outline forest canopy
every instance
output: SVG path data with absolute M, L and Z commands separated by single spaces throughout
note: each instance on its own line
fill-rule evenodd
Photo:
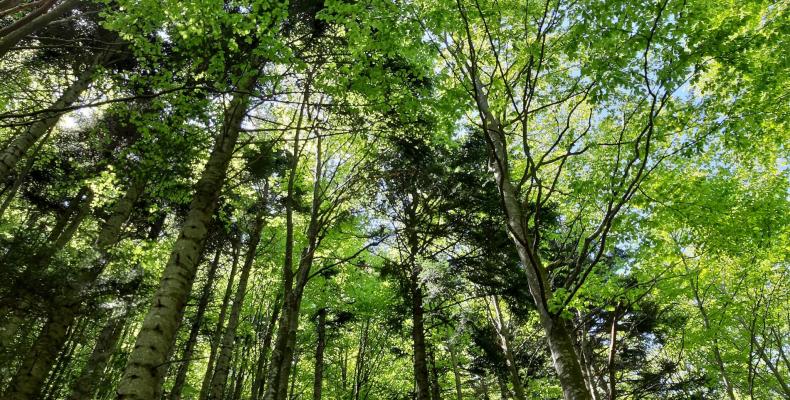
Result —
M 790 5 L 789 1 L 665 0 L 0 0 L 0 397 L 4 399 L 233 400 L 441 400 L 790 399 Z

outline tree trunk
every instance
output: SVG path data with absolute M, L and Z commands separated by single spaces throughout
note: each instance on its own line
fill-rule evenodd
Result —
M 422 291 L 419 285 L 419 269 L 415 267 L 411 276 L 409 284 L 410 286 L 412 309 L 412 328 L 414 377 L 416 386 L 416 400 L 430 400 L 430 385 L 427 365 L 426 360 L 426 346 L 425 341 L 423 300 Z
M 482 375 L 478 375 L 477 384 L 473 385 L 475 390 L 477 399 L 487 400 L 491 399 L 488 392 L 488 386 L 486 380 L 486 376 L 481 374 Z M 505 400 L 504 398 L 501 400 Z
M 605 385 L 602 380 L 601 376 L 594 371 L 592 363 L 594 362 L 592 350 L 589 343 L 588 336 L 588 331 L 589 329 L 586 323 L 582 323 L 579 329 L 580 330 L 578 338 L 579 348 L 579 359 L 586 385 L 591 395 L 592 400 L 599 400 L 599 386 L 605 389 Z M 583 314 L 577 311 L 580 320 L 584 320 Z
M 315 355 L 314 380 L 313 393 L 313 400 L 320 400 L 322 396 L 322 390 L 323 376 L 324 362 L 323 358 L 325 346 L 326 320 L 327 311 L 326 308 L 322 308 L 318 312 L 316 324 L 317 338 L 317 345 Z
M 81 304 L 81 296 L 86 287 L 93 284 L 103 270 L 106 263 L 106 251 L 113 245 L 118 242 L 121 228 L 131 213 L 132 207 L 144 190 L 144 179 L 136 179 L 131 185 L 125 194 L 116 204 L 110 217 L 103 223 L 94 246 L 96 251 L 102 255 L 99 264 L 80 268 L 75 282 L 68 286 L 60 297 L 53 300 L 54 307 L 28 356 L 13 379 L 6 396 L 15 399 L 37 398 L 55 359 L 66 340 L 66 333 L 74 322 Z M 37 257 L 39 266 L 46 266 L 53 255 L 68 242 L 87 213 L 92 193 L 89 192 L 78 213 L 52 246 Z
M 74 198 L 70 200 L 70 205 L 47 239 L 50 243 L 45 244 L 33 254 L 22 253 L 22 246 L 13 246 L 6 258 L 25 267 L 20 276 L 14 277 L 17 289 L 15 298 L 6 299 L 6 303 L 0 308 L 0 315 L 5 315 L 6 320 L 0 327 L 0 343 L 3 347 L 10 346 L 16 336 L 24 314 L 36 305 L 46 308 L 41 303 L 41 296 L 36 292 L 37 286 L 42 280 L 41 275 L 57 253 L 69 243 L 84 219 L 89 213 L 93 195 L 89 188 L 83 187 Z M 45 299 L 50 309 L 58 306 L 57 302 Z M 62 302 L 69 302 L 60 294 L 53 297 Z M 69 288 L 66 284 L 57 289 L 65 289 L 68 296 Z
M 546 269 L 532 245 L 533 241 L 524 223 L 522 207 L 516 196 L 516 190 L 511 181 L 505 133 L 498 120 L 491 111 L 480 79 L 473 71 L 472 76 L 476 103 L 481 117 L 489 148 L 494 157 L 493 167 L 495 180 L 499 189 L 502 203 L 507 219 L 507 227 L 527 276 L 530 292 L 535 302 L 541 324 L 548 341 L 553 363 L 559 378 L 565 400 L 590 400 L 590 394 L 586 386 L 578 360 L 565 321 L 559 316 L 552 314 L 548 308 L 552 295 L 551 288 L 548 281 Z
M 206 276 L 206 282 L 203 288 L 201 295 L 190 331 L 182 356 L 182 360 L 177 371 L 173 386 L 170 393 L 170 400 L 176 400 L 180 399 L 183 388 L 189 368 L 194 350 L 203 320 L 206 309 L 211 299 L 212 290 L 222 251 L 222 242 L 218 247 L 213 260 L 211 261 L 209 269 Z
M 66 287 L 66 293 L 55 298 L 47 319 L 39 335 L 14 376 L 6 393 L 6 397 L 13 400 L 32 399 L 39 398 L 44 387 L 45 381 L 55 363 L 58 355 L 67 339 L 67 334 L 74 321 L 79 309 L 79 289 L 73 289 Z M 90 210 L 90 204 L 93 198 L 90 190 L 80 192 L 79 205 L 75 215 L 55 242 L 46 246 L 43 250 L 34 255 L 29 270 L 38 271 L 46 267 L 57 252 L 69 242 Z
M 616 396 L 616 375 L 615 360 L 617 349 L 617 326 L 619 309 L 619 305 L 618 305 L 612 315 L 610 326 L 610 346 L 608 356 L 607 364 L 609 383 L 609 400 L 615 400 Z
M 765 347 L 761 346 L 759 350 L 759 355 L 769 369 L 779 385 L 782 389 L 786 398 L 790 398 L 790 386 L 787 384 L 785 376 L 782 371 L 779 370 L 776 365 L 768 356 L 765 351 Z
M 161 367 L 167 363 L 167 357 L 171 352 L 193 282 L 199 256 L 202 252 L 207 234 L 207 228 L 216 209 L 219 196 L 224 183 L 226 172 L 234 150 L 249 100 L 249 93 L 255 85 L 257 74 L 247 74 L 242 77 L 235 96 L 225 112 L 223 127 L 196 187 L 196 191 L 180 234 L 174 246 L 161 280 L 130 357 L 117 391 L 117 398 L 125 400 L 140 400 L 156 398 L 160 394 L 163 376 Z
M 352 400 L 359 400 L 360 393 L 364 382 L 363 376 L 364 372 L 363 371 L 366 367 L 366 359 L 368 344 L 368 338 L 370 319 L 366 319 L 363 323 L 362 332 L 360 333 L 360 337 L 354 374 L 354 385 L 352 395 Z
M 441 400 L 441 387 L 439 383 L 439 378 L 435 360 L 435 355 L 433 349 L 429 353 L 430 366 L 431 376 L 431 400 Z
M 338 350 L 341 360 L 340 364 L 341 374 L 341 386 L 343 390 L 344 394 L 348 386 L 348 361 L 349 357 L 348 354 L 348 350 L 346 346 L 343 346 L 342 350 Z
M 287 390 L 292 366 L 295 353 L 296 337 L 296 333 L 298 329 L 298 318 L 300 313 L 301 299 L 301 294 L 292 289 L 290 295 L 286 299 L 285 306 L 281 320 L 276 344 L 272 357 L 272 372 L 270 372 L 270 378 L 273 372 L 277 374 L 275 380 L 269 382 L 264 400 L 284 400 L 287 396 Z
M 103 375 L 110 357 L 117 346 L 126 323 L 127 318 L 131 305 L 126 305 L 119 316 L 110 316 L 110 317 L 101 332 L 94 347 L 93 351 L 78 379 L 73 383 L 69 400 L 87 400 L 92 399 L 97 390 L 97 386 Z
M 30 266 L 32 272 L 40 271 L 46 268 L 50 263 L 55 255 L 69 243 L 76 233 L 83 221 L 89 214 L 91 210 L 90 206 L 94 196 L 92 191 L 85 186 L 80 192 L 74 200 L 76 205 L 73 216 L 68 222 L 62 232 L 55 238 L 53 243 L 47 245 L 33 256 Z
M 27 36 L 43 28 L 67 12 L 79 6 L 80 0 L 66 0 L 59 5 L 47 12 L 52 2 L 43 6 L 38 9 L 31 12 L 28 16 L 24 17 L 13 24 L 3 29 L 0 35 L 0 60 L 4 57 L 8 51 Z
M 12 379 L 4 398 L 10 400 L 32 400 L 39 399 L 46 379 L 58 355 L 66 341 L 69 328 L 74 321 L 76 311 L 74 306 L 66 306 L 51 311 L 44 326 L 38 336 L 35 343 L 26 356 L 23 362 Z
M 222 399 L 228 399 L 230 394 L 234 391 L 236 380 L 239 373 L 239 366 L 238 368 L 239 363 L 240 355 L 243 351 L 239 352 L 234 352 L 232 357 L 231 366 L 230 371 L 231 369 L 230 377 L 231 385 L 224 391 L 222 396 L 219 397 Z
M 31 172 L 37 158 L 38 153 L 45 143 L 51 130 L 48 130 L 39 141 L 36 147 L 28 157 L 24 166 L 20 172 L 17 175 L 10 189 L 9 189 L 5 199 L 0 207 L 0 219 L 2 219 L 3 215 L 14 199 L 18 191 L 22 186 L 30 173 Z
M 74 352 L 78 346 L 85 338 L 85 331 L 88 324 L 88 320 L 84 320 L 79 323 L 72 326 L 67 336 L 66 342 L 57 359 L 57 363 L 50 373 L 44 386 L 42 397 L 49 400 L 58 395 L 62 388 L 64 380 L 68 379 L 68 376 L 71 371 L 68 367 L 73 361 L 73 356 Z
M 239 256 L 240 237 L 237 235 L 233 242 L 231 270 L 228 279 L 216 327 L 210 338 L 211 346 L 206 368 L 199 395 L 199 400 L 204 400 L 208 397 L 211 386 L 210 386 L 215 369 L 216 358 L 220 343 L 230 301 L 233 290 L 233 285 L 237 271 Z
M 6 182 L 22 156 L 47 132 L 55 126 L 63 113 L 62 109 L 71 106 L 90 85 L 99 67 L 102 63 L 104 56 L 101 56 L 86 68 L 55 102 L 48 111 L 39 116 L 39 119 L 28 127 L 21 133 L 16 136 L 0 154 L 0 182 Z
M 295 386 L 296 378 L 298 374 L 298 369 L 299 353 L 295 353 L 292 361 L 294 373 L 290 375 L 290 387 L 283 396 L 284 398 L 288 398 L 288 393 L 292 393 L 291 394 L 290 400 L 295 400 L 295 395 L 294 390 Z
M 287 188 L 287 197 L 285 202 L 286 226 L 285 249 L 282 275 L 283 295 L 283 306 L 278 329 L 277 340 L 273 349 L 264 400 L 285 400 L 291 365 L 293 361 L 302 291 L 307 282 L 317 236 L 317 214 L 320 203 L 321 150 L 320 149 L 320 135 L 317 140 L 316 172 L 313 188 L 313 199 L 307 237 L 308 245 L 302 252 L 297 273 L 293 273 L 294 231 L 293 216 L 294 190 L 299 158 L 294 156 L 290 166 Z M 300 142 L 300 137 L 303 121 L 306 114 L 311 91 L 312 72 L 307 78 L 297 119 L 294 138 L 293 154 L 299 154 Z M 293 280 L 298 276 L 296 284 Z
M 278 292 L 277 296 L 274 301 L 271 314 L 268 323 L 262 346 L 260 352 L 260 356 L 258 361 L 256 377 L 253 383 L 251 397 L 252 400 L 257 400 L 261 398 L 263 394 L 265 380 L 268 374 L 269 363 L 268 362 L 268 357 L 270 350 L 274 332 L 282 305 L 280 303 L 281 297 L 281 293 Z
M 518 369 L 515 363 L 515 358 L 512 351 L 510 330 L 505 321 L 500 306 L 498 296 L 494 295 L 492 298 L 496 317 L 494 325 L 500 340 L 500 345 L 503 351 L 507 369 L 514 389 L 514 395 L 517 400 L 526 400 L 526 396 L 523 387 Z
M 237 365 L 237 369 L 233 387 L 233 390 L 229 392 L 230 396 L 230 400 L 240 400 L 244 381 L 246 373 L 248 359 L 245 356 L 249 348 L 248 344 L 244 346 L 243 350 L 240 355 L 241 360 L 240 365 Z
M 455 347 L 451 340 L 448 343 L 448 348 L 452 365 L 453 371 L 456 394 L 456 400 L 463 400 L 462 383 L 461 377 L 459 369 L 457 356 L 455 351 Z
M 211 383 L 211 388 L 208 398 L 210 400 L 221 400 L 223 395 L 229 370 L 237 328 L 241 311 L 243 305 L 250 273 L 256 257 L 264 221 L 265 204 L 261 204 L 260 209 L 256 214 L 254 223 L 249 234 L 248 248 L 241 274 L 228 321 L 228 325 L 225 329 L 221 343 L 219 355 L 217 359 L 217 365 Z M 268 193 L 264 188 L 264 199 Z

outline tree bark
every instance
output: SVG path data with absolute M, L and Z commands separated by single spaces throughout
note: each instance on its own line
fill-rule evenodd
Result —
M 99 67 L 106 58 L 106 53 L 97 57 L 62 94 L 53 104 L 48 111 L 42 114 L 37 121 L 33 123 L 22 132 L 16 136 L 0 154 L 0 182 L 6 182 L 19 161 L 40 138 L 56 125 L 63 113 L 63 109 L 72 105 L 91 84 Z
M 239 280 L 238 287 L 236 291 L 227 326 L 223 335 L 216 367 L 211 383 L 211 389 L 208 396 L 208 400 L 222 400 L 230 365 L 236 333 L 241 311 L 243 305 L 250 273 L 256 257 L 264 221 L 265 204 L 261 204 L 260 209 L 255 216 L 255 220 L 251 229 L 247 251 Z M 264 199 L 267 195 L 267 190 L 264 188 Z
M 412 200 L 404 206 L 404 220 L 407 251 L 408 256 L 403 265 L 408 289 L 408 299 L 411 306 L 412 328 L 411 332 L 413 348 L 413 369 L 415 384 L 416 400 L 430 400 L 430 382 L 427 364 L 427 354 L 425 340 L 423 294 L 420 281 L 420 276 L 422 269 L 418 261 L 420 243 L 417 231 L 418 227 L 418 193 L 414 192 L 411 196 Z
M 610 346 L 608 355 L 607 364 L 609 379 L 609 400 L 615 400 L 616 396 L 616 375 L 615 360 L 617 349 L 617 326 L 619 309 L 619 305 L 618 305 L 612 315 L 610 326 Z
M 320 205 L 319 194 L 320 189 L 319 184 L 321 168 L 320 155 L 320 137 L 319 135 L 315 180 L 313 187 L 313 198 L 310 221 L 308 228 L 308 246 L 303 250 L 297 274 L 293 270 L 294 237 L 293 210 L 295 181 L 300 157 L 294 156 L 290 166 L 287 188 L 286 207 L 286 226 L 285 249 L 282 274 L 283 296 L 283 306 L 278 328 L 277 338 L 272 354 L 264 400 L 284 400 L 286 396 L 289 375 L 293 358 L 301 299 L 301 294 L 312 264 L 312 259 L 317 232 L 317 212 Z M 293 150 L 293 155 L 298 155 L 300 146 L 300 136 L 310 97 L 312 76 L 310 72 L 307 79 L 296 123 Z M 293 280 L 298 277 L 296 284 Z
M 287 396 L 287 387 L 296 349 L 296 341 L 302 297 L 306 286 L 309 280 L 315 253 L 318 245 L 320 209 L 323 198 L 322 194 L 321 179 L 323 167 L 322 140 L 320 134 L 316 139 L 316 150 L 314 174 L 315 178 L 312 190 L 312 200 L 310 218 L 307 230 L 307 246 L 302 250 L 296 274 L 291 275 L 291 283 L 294 277 L 296 282 L 290 284 L 294 286 L 287 294 L 281 324 L 284 334 L 281 342 L 279 332 L 278 339 L 273 356 L 279 354 L 279 375 L 275 381 L 267 390 L 266 400 L 285 400 Z M 306 92 L 305 102 L 309 97 L 309 88 Z
M 103 375 L 110 357 L 117 346 L 127 320 L 131 305 L 127 304 L 118 316 L 111 316 L 100 333 L 92 353 L 78 379 L 74 381 L 69 398 L 69 400 L 87 400 L 92 399 L 97 390 L 97 386 Z
M 301 299 L 301 294 L 294 288 L 286 299 L 285 306 L 279 326 L 283 328 L 278 331 L 278 336 L 272 359 L 272 364 L 273 370 L 276 374 L 275 380 L 269 382 L 264 400 L 284 400 L 287 396 L 287 390 L 295 353 L 296 337 L 296 333 L 298 329 L 298 318 L 300 313 Z
M 454 344 L 450 340 L 448 343 L 448 348 L 452 365 L 453 371 L 456 394 L 456 400 L 463 400 L 462 383 L 461 377 L 458 364 L 458 361 Z
M 369 318 L 362 323 L 362 332 L 360 333 L 360 337 L 355 365 L 354 376 L 354 385 L 352 395 L 352 400 L 359 400 L 362 387 L 365 382 L 363 376 L 364 375 L 363 371 L 366 367 L 366 359 L 368 344 L 368 339 L 370 320 Z
M 54 1 L 49 1 L 36 10 L 32 11 L 29 15 L 24 17 L 13 24 L 3 29 L 0 33 L 0 60 L 19 42 L 29 35 L 43 28 L 67 12 L 75 8 L 80 4 L 80 0 L 65 0 L 59 5 L 50 10 L 49 9 Z
M 46 379 L 58 355 L 66 341 L 68 330 L 75 318 L 76 310 L 71 306 L 50 311 L 44 326 L 38 336 L 35 343 L 14 376 L 4 397 L 9 400 L 34 400 L 39 398 Z
M 234 381 L 233 390 L 229 392 L 230 396 L 230 400 L 240 400 L 244 381 L 246 374 L 248 358 L 245 355 L 249 348 L 249 345 L 245 345 L 241 354 L 240 355 L 241 360 L 240 365 L 237 365 L 237 369 L 236 374 Z
M 51 130 L 46 132 L 28 157 L 22 170 L 18 173 L 3 202 L 0 206 L 0 218 L 2 218 L 8 208 L 15 198 L 18 191 L 25 181 L 32 170 L 40 150 L 46 142 Z
M 436 366 L 435 355 L 433 348 L 429 353 L 430 366 L 431 374 L 431 400 L 441 400 L 441 387 L 439 381 L 439 377 L 438 370 Z
M 67 340 L 67 334 L 74 321 L 80 305 L 75 290 L 66 288 L 66 294 L 56 297 L 53 301 L 53 307 L 49 308 L 47 320 L 32 347 L 26 356 L 13 378 L 6 393 L 6 398 L 14 400 L 32 399 L 39 398 L 44 387 L 45 381 L 56 361 L 57 357 Z M 79 204 L 77 212 L 64 231 L 53 244 L 48 245 L 34 256 L 29 269 L 37 272 L 47 266 L 52 258 L 72 237 L 76 232 L 83 219 L 87 216 L 92 198 L 92 192 L 88 191 L 80 195 Z
M 318 312 L 316 324 L 317 339 L 317 343 L 315 355 L 314 380 L 313 391 L 313 400 L 320 400 L 322 396 L 322 385 L 323 381 L 324 357 L 326 326 L 326 318 L 327 312 L 326 308 L 321 308 Z
M 249 93 L 255 85 L 257 74 L 245 74 L 237 88 L 238 92 L 225 112 L 222 131 L 219 135 L 198 183 L 189 211 L 164 271 L 159 287 L 155 294 L 118 387 L 117 396 L 118 400 L 140 400 L 156 398 L 160 394 L 163 376 L 161 367 L 167 363 L 167 357 L 171 352 L 193 282 L 199 256 L 202 252 L 207 234 L 207 228 L 217 206 L 219 195 L 224 184 L 227 169 L 232 157 L 249 101 Z
M 541 324 L 548 341 L 553 363 L 558 375 L 565 400 L 590 400 L 590 394 L 585 384 L 580 365 L 573 348 L 573 344 L 564 319 L 560 316 L 552 314 L 548 308 L 552 296 L 551 287 L 547 278 L 547 271 L 536 251 L 532 246 L 533 240 L 524 222 L 522 207 L 516 196 L 516 191 L 510 179 L 510 172 L 505 134 L 498 119 L 491 112 L 480 78 L 472 70 L 471 75 L 474 88 L 475 98 L 489 147 L 494 159 L 493 166 L 495 180 L 499 189 L 502 206 L 506 216 L 508 232 L 517 250 L 521 263 L 525 269 L 530 292 L 535 302 Z
M 412 304 L 412 329 L 414 377 L 416 386 L 416 400 L 430 400 L 430 385 L 427 365 L 426 360 L 426 350 L 424 326 L 424 313 L 422 301 L 422 291 L 419 285 L 419 269 L 415 267 L 411 275 L 409 284 L 410 288 Z
M 69 330 L 66 341 L 63 346 L 63 348 L 57 358 L 57 362 L 47 378 L 41 396 L 46 399 L 52 399 L 59 393 L 62 388 L 62 384 L 68 373 L 68 366 L 72 363 L 74 351 L 85 338 L 85 331 L 88 324 L 88 320 L 84 320 L 71 326 Z
M 135 179 L 123 197 L 116 203 L 109 218 L 103 223 L 93 249 L 101 256 L 98 265 L 82 266 L 77 273 L 78 275 L 73 282 L 68 284 L 63 293 L 53 301 L 54 307 L 27 358 L 16 374 L 6 396 L 15 399 L 32 399 L 38 397 L 45 379 L 66 338 L 66 333 L 74 322 L 82 301 L 81 297 L 84 290 L 94 283 L 104 269 L 108 249 L 119 241 L 121 228 L 131 213 L 134 204 L 144 191 L 144 179 Z M 70 240 L 83 218 L 87 215 L 92 194 L 88 192 L 77 214 L 52 246 L 37 257 L 39 266 L 46 266 L 53 255 Z
M 512 350 L 511 339 L 511 334 L 509 328 L 506 323 L 500 307 L 498 296 L 494 295 L 491 300 L 494 306 L 496 320 L 494 325 L 500 340 L 500 344 L 505 358 L 506 365 L 514 391 L 514 395 L 517 400 L 526 400 L 526 397 L 518 369 L 515 363 L 515 358 Z
M 199 395 L 199 400 L 204 400 L 208 397 L 214 372 L 217 353 L 219 348 L 226 317 L 231 297 L 233 293 L 233 286 L 238 267 L 240 239 L 238 235 L 233 243 L 231 270 L 228 279 L 216 327 L 211 336 L 211 346 L 206 368 Z
M 177 400 L 181 398 L 181 393 L 184 386 L 194 350 L 203 320 L 206 309 L 211 299 L 212 290 L 222 251 L 222 243 L 218 248 L 207 272 L 205 285 L 204 285 L 187 341 L 182 355 L 182 361 L 178 368 L 172 389 L 169 396 L 171 400 Z
M 583 322 L 579 329 L 578 344 L 579 342 L 579 359 L 586 385 L 591 395 L 592 400 L 599 400 L 599 387 L 606 390 L 606 386 L 601 377 L 594 369 L 593 366 L 594 359 L 588 338 L 588 332 L 589 328 L 586 323 Z M 581 312 L 577 311 L 580 320 L 585 320 Z
M 277 296 L 274 301 L 271 314 L 268 323 L 262 346 L 260 350 L 260 356 L 258 361 L 256 378 L 253 383 L 251 397 L 252 400 L 259 400 L 263 394 L 264 385 L 268 372 L 269 365 L 268 361 L 268 357 L 270 350 L 274 332 L 282 305 L 280 303 L 281 297 L 281 293 L 278 292 Z

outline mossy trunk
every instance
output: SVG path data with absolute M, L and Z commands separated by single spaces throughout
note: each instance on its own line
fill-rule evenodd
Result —
M 117 398 L 127 400 L 155 399 L 161 394 L 162 372 L 173 347 L 195 276 L 199 257 L 203 250 L 211 219 L 216 209 L 218 200 L 236 144 L 249 101 L 249 92 L 254 87 L 256 79 L 254 73 L 243 77 L 236 95 L 225 112 L 223 126 L 200 178 L 188 213 L 161 278 L 159 287 L 154 295 L 150 306 L 118 387 Z

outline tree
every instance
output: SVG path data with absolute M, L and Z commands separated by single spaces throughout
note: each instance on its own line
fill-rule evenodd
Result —
M 768 399 L 790 397 L 788 249 L 788 69 L 785 53 L 790 11 L 785 3 L 667 0 L 639 3 L 616 0 L 297 1 L 257 0 L 182 2 L 167 0 L 0 0 L 0 361 L 0 391 L 10 399 L 322 399 L 666 399 Z

